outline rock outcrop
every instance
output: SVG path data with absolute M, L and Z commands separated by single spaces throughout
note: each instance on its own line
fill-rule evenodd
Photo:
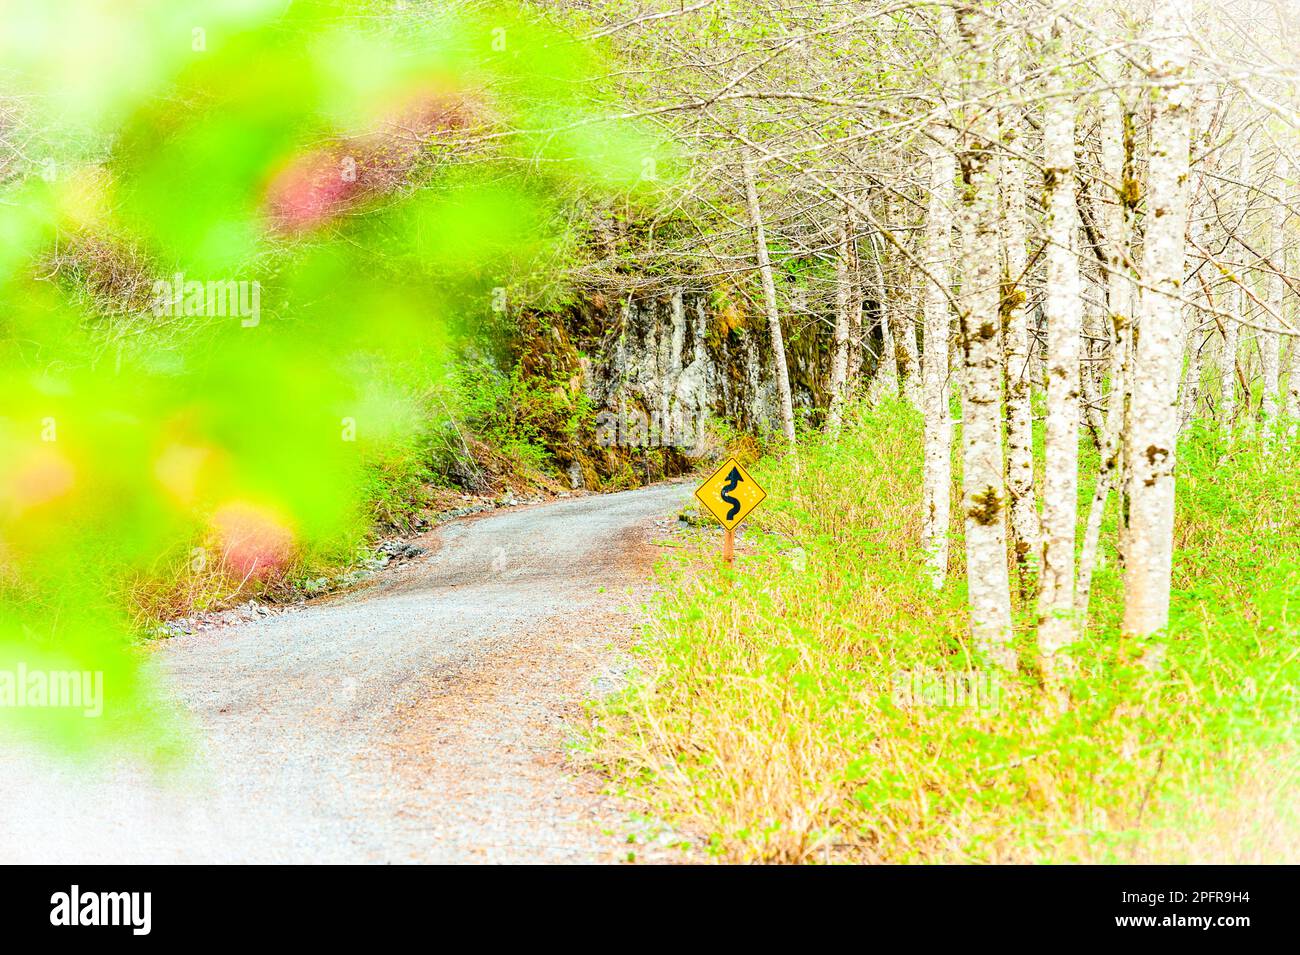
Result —
M 770 346 L 765 332 L 731 310 L 711 310 L 704 294 L 679 291 L 664 296 L 632 297 L 613 307 L 604 336 L 583 363 L 587 393 L 597 410 L 598 439 L 605 444 L 670 448 L 690 457 L 703 451 L 709 419 L 723 420 L 740 429 L 759 431 L 771 428 L 776 420 L 778 399 L 770 361 Z
M 720 430 L 760 433 L 779 429 L 779 405 L 770 340 L 764 321 L 732 304 L 717 304 L 706 291 L 674 290 L 626 295 L 618 299 L 594 293 L 556 312 L 529 312 L 520 318 L 520 362 L 525 376 L 550 383 L 577 407 L 581 402 L 595 423 L 548 445 L 573 487 L 603 487 L 644 482 L 689 470 Z M 796 414 L 816 418 L 828 403 L 829 353 L 832 321 L 812 318 L 787 331 L 786 347 Z

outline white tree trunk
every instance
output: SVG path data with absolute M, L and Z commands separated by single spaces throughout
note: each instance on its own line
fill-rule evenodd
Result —
M 963 184 L 961 193 L 964 270 L 962 283 L 961 336 L 964 360 L 963 443 L 965 528 L 968 586 L 972 633 L 978 651 L 1006 669 L 1014 669 L 1006 538 L 1006 497 L 1003 474 L 1002 433 L 1002 391 L 1004 364 L 1000 324 L 1000 270 L 996 214 L 996 132 L 983 105 L 968 109 L 959 159 Z M 986 93 L 990 59 L 988 5 L 974 2 L 957 10 L 967 69 L 965 101 L 978 103 Z
M 859 233 L 858 220 L 850 209 L 848 224 L 850 240 L 848 246 L 850 278 L 849 291 L 849 340 L 847 376 L 850 393 L 854 390 L 861 377 L 862 371 L 865 333 L 863 326 L 864 285 L 857 238 Z
M 1273 204 L 1272 222 L 1269 239 L 1269 264 L 1271 272 L 1268 278 L 1268 302 L 1274 316 L 1281 316 L 1285 307 L 1286 287 L 1285 278 L 1285 228 L 1287 208 L 1282 196 L 1285 190 L 1286 157 L 1279 151 L 1274 168 L 1274 189 L 1280 197 Z M 1270 439 L 1275 435 L 1280 411 L 1281 334 L 1275 330 L 1277 319 L 1273 317 L 1266 323 L 1270 328 L 1257 331 L 1260 346 L 1263 383 L 1261 414 L 1265 438 Z
M 1081 345 L 1081 356 L 1080 384 L 1082 399 L 1082 419 L 1100 448 L 1104 423 L 1102 392 L 1103 378 L 1099 372 L 1104 356 L 1102 339 L 1108 335 L 1107 322 L 1103 317 L 1101 310 L 1081 297 L 1083 339 Z M 1081 288 L 1084 280 L 1081 272 L 1080 283 Z M 1076 254 L 1080 254 L 1076 241 Z
M 1287 337 L 1287 385 L 1286 404 L 1282 409 L 1288 420 L 1287 437 L 1294 441 L 1300 426 L 1300 338 Z M 1296 297 L 1293 291 L 1290 296 L 1283 290 L 1284 301 L 1278 305 L 1278 313 L 1292 328 L 1296 327 Z M 1282 252 L 1278 252 L 1278 264 L 1282 271 L 1290 275 L 1296 261 L 1287 262 L 1287 245 L 1281 235 Z M 1286 207 L 1291 208 L 1295 203 L 1295 194 L 1287 195 L 1283 186 L 1279 186 L 1279 196 Z
M 1232 309 L 1232 318 L 1225 321 L 1221 348 L 1219 416 L 1221 426 L 1227 430 L 1232 430 L 1237 410 L 1236 380 L 1237 376 L 1240 324 L 1246 315 L 1247 295 L 1244 285 L 1239 280 L 1231 291 Z
M 833 341 L 830 380 L 830 396 L 827 420 L 827 432 L 833 436 L 838 434 L 841 424 L 847 381 L 851 321 L 850 310 L 852 302 L 851 284 L 853 279 L 850 247 L 852 242 L 851 220 L 847 209 L 840 220 L 837 239 L 836 284 L 836 317 Z
M 1184 242 L 1187 222 L 1190 109 L 1187 79 L 1190 43 L 1183 27 L 1189 14 L 1189 0 L 1171 0 L 1155 6 L 1151 79 L 1161 85 L 1152 87 L 1153 113 L 1149 167 L 1148 209 L 1142 272 L 1143 281 L 1127 450 L 1131 468 L 1129 530 L 1126 559 L 1124 633 L 1141 637 L 1157 634 L 1167 628 L 1172 560 L 1175 484 L 1174 476 L 1180 348 L 1181 310 L 1177 302 L 1185 266 Z
M 894 348 L 892 357 L 902 396 L 914 407 L 922 411 L 922 376 L 917 339 L 917 325 L 912 316 L 913 303 L 909 294 L 904 294 L 903 289 L 910 289 L 911 282 L 903 283 L 896 303 L 887 311 Z M 887 222 L 892 214 L 892 202 L 887 193 L 883 205 Z M 886 246 L 883 237 L 880 241 L 878 261 L 884 263 Z
M 1287 384 L 1284 413 L 1288 421 L 1288 438 L 1294 440 L 1300 427 L 1300 338 L 1292 336 L 1288 340 L 1288 350 Z M 1291 306 L 1287 317 L 1292 327 L 1296 327 L 1297 310 L 1295 306 L 1296 298 L 1292 294 L 1286 299 Z
M 1204 343 L 1204 335 L 1200 325 L 1202 309 L 1195 305 L 1188 305 L 1186 309 L 1186 332 L 1182 350 L 1186 358 L 1180 397 L 1179 433 L 1189 426 L 1196 417 L 1200 401 Z M 1203 298 L 1198 289 L 1197 300 Z
M 1113 194 L 1104 196 L 1102 227 L 1106 304 L 1110 319 L 1111 337 L 1108 371 L 1110 390 L 1106 397 L 1106 410 L 1101 442 L 1101 460 L 1081 546 L 1075 600 L 1076 617 L 1080 635 L 1085 630 L 1092 579 L 1097 562 L 1102 522 L 1110 491 L 1119 481 L 1122 471 L 1124 411 L 1128 394 L 1135 288 L 1130 267 L 1131 213 L 1125 201 L 1125 179 L 1132 160 L 1126 161 L 1126 105 L 1120 93 L 1107 94 L 1103 104 L 1101 154 L 1102 171 L 1106 189 Z
M 1007 370 L 1007 487 L 1009 500 L 1011 541 L 1024 586 L 1040 539 L 1040 524 L 1034 485 L 1033 446 L 1028 316 L 1026 311 L 1028 258 L 1026 224 L 1026 191 L 1024 161 L 1017 156 L 1003 155 L 1000 164 L 1004 255 L 1007 270 L 1001 289 Z M 1021 112 L 1014 107 L 1003 114 L 1002 140 L 1013 150 L 1023 150 Z
M 899 393 L 898 369 L 893 331 L 893 322 L 891 318 L 892 306 L 887 291 L 882 263 L 884 243 L 872 241 L 872 259 L 878 293 L 879 319 L 882 337 L 881 352 L 876 374 L 873 390 L 876 397 L 897 397 Z
M 1219 417 L 1222 428 L 1232 430 L 1237 410 L 1236 378 L 1237 374 L 1240 326 L 1246 315 L 1248 302 L 1246 288 L 1239 278 L 1232 291 L 1232 318 L 1225 322 L 1221 349 Z
M 1197 169 L 1196 182 L 1190 202 L 1190 229 L 1195 231 L 1195 244 L 1206 251 L 1213 247 L 1217 202 L 1217 181 L 1214 177 L 1219 153 L 1214 147 L 1215 119 L 1220 91 L 1213 87 L 1201 87 L 1196 95 L 1193 164 Z M 1205 317 L 1213 308 L 1210 289 L 1202 271 L 1198 271 L 1191 290 L 1184 297 L 1192 300 L 1184 305 L 1186 329 L 1183 349 L 1185 365 L 1180 393 L 1180 435 L 1195 419 L 1200 405 L 1203 367 L 1206 355 Z
M 1288 421 L 1288 437 L 1295 439 L 1300 420 L 1300 339 L 1290 337 L 1288 347 L 1287 387 L 1285 401 L 1284 414 Z
M 950 135 L 935 131 L 940 140 L 929 145 L 930 184 L 925 246 L 925 268 L 935 281 L 926 283 L 924 297 L 923 357 L 922 361 L 924 434 L 922 546 L 929 566 L 932 583 L 938 590 L 945 581 L 949 550 L 950 506 L 953 428 L 950 411 L 949 358 L 950 312 L 948 294 L 951 276 L 954 183 L 956 167 Z
M 782 429 L 788 443 L 793 447 L 796 441 L 792 397 L 783 337 L 767 240 L 759 202 L 752 160 L 746 152 L 742 161 L 742 167 L 748 211 L 755 238 L 757 258 L 771 343 L 780 407 Z
M 1220 417 L 1222 426 L 1230 431 L 1233 427 L 1237 411 L 1237 394 L 1236 390 L 1238 347 L 1241 323 L 1246 318 L 1249 302 L 1243 273 L 1238 268 L 1234 277 L 1234 286 L 1231 293 L 1233 316 L 1224 325 L 1220 374 Z M 1252 142 L 1247 138 L 1242 147 L 1238 179 L 1243 185 L 1238 188 L 1239 204 L 1236 217 L 1237 228 L 1242 228 L 1249 211 L 1249 192 L 1244 184 L 1249 182 L 1252 158 Z
M 1080 414 L 1082 307 L 1077 240 L 1077 205 L 1074 163 L 1075 108 L 1062 76 L 1055 72 L 1048 82 L 1047 113 L 1044 128 L 1044 166 L 1047 227 L 1045 312 L 1048 338 L 1043 531 L 1038 641 L 1044 671 L 1053 673 L 1058 655 L 1074 638 L 1075 550 L 1078 486 L 1078 449 Z M 1068 32 L 1063 19 L 1053 26 L 1062 54 L 1069 50 Z
M 908 402 L 918 409 L 922 407 L 920 362 L 917 347 L 916 328 L 907 308 L 896 307 L 889 310 L 892 328 L 892 337 L 895 349 L 895 361 L 902 395 Z

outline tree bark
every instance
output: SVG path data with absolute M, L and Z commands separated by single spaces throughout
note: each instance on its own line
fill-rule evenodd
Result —
M 1213 149 L 1218 92 L 1211 86 L 1199 90 L 1196 96 L 1194 138 L 1195 154 L 1190 161 L 1197 169 L 1197 183 L 1190 204 L 1190 229 L 1195 230 L 1195 244 L 1207 250 L 1212 248 L 1214 237 L 1214 214 L 1218 207 L 1214 175 L 1218 153 Z M 1200 403 L 1206 340 L 1203 327 L 1204 317 L 1213 307 L 1208 286 L 1201 271 L 1208 267 L 1203 264 L 1195 273 L 1191 294 L 1184 297 L 1192 300 L 1184 305 L 1186 330 L 1183 346 L 1184 362 L 1183 380 L 1180 392 L 1179 435 L 1196 419 Z
M 1034 484 L 1033 447 L 1028 315 L 1026 310 L 1028 257 L 1026 221 L 1026 191 L 1024 161 L 1018 156 L 1005 154 L 1000 161 L 1003 230 L 1002 235 L 1006 268 L 1001 291 L 1007 374 L 1007 486 L 1010 509 L 1010 530 L 1012 546 L 1020 576 L 1022 596 L 1028 596 L 1032 569 L 1041 531 Z M 1017 106 L 1004 111 L 1002 118 L 1002 142 L 1013 151 L 1023 151 L 1021 113 Z M 1004 71 L 1014 87 L 1019 79 L 1008 66 Z
M 765 230 L 759 202 L 752 159 L 746 152 L 742 164 L 746 198 L 751 227 L 754 233 L 757 259 L 772 350 L 780 408 L 782 432 L 792 448 L 796 442 L 792 397 L 782 330 Z
M 1108 335 L 1107 324 L 1100 312 L 1092 303 L 1084 303 L 1083 307 L 1080 378 L 1082 423 L 1086 425 L 1096 447 L 1100 450 L 1104 425 L 1101 375 L 1098 370 L 1105 357 L 1101 339 Z M 1080 281 L 1081 287 L 1084 280 L 1081 273 Z M 1076 247 L 1076 254 L 1082 254 Z
M 1044 671 L 1051 676 L 1057 666 L 1057 656 L 1074 640 L 1075 550 L 1078 489 L 1078 447 L 1080 416 L 1082 307 L 1077 239 L 1077 204 L 1074 163 L 1075 106 L 1063 76 L 1055 71 L 1048 80 L 1047 113 L 1044 126 L 1044 165 L 1047 244 L 1045 310 L 1048 338 L 1043 533 L 1038 619 L 1038 645 Z M 1069 50 L 1069 35 L 1064 19 L 1057 19 L 1052 31 L 1062 53 Z
M 849 211 L 845 210 L 840 221 L 837 238 L 836 285 L 836 317 L 833 341 L 830 380 L 830 396 L 827 420 L 827 430 L 830 435 L 836 436 L 840 429 L 847 382 L 849 355 L 852 293 L 851 286 L 853 280 L 851 259 L 852 225 Z
M 1249 303 L 1245 279 L 1239 269 L 1234 277 L 1232 320 L 1225 321 L 1222 348 L 1223 357 L 1220 372 L 1220 398 L 1219 411 L 1222 428 L 1232 431 L 1237 411 L 1236 385 L 1238 348 L 1241 322 L 1246 318 Z M 1238 179 L 1242 184 L 1238 190 L 1240 202 L 1236 217 L 1236 228 L 1242 228 L 1249 213 L 1249 192 L 1244 184 L 1249 182 L 1252 158 L 1252 144 L 1248 138 L 1242 147 Z
M 924 295 L 923 358 L 922 362 L 924 433 L 922 546 L 927 558 L 932 583 L 937 590 L 945 583 L 949 551 L 950 503 L 952 472 L 952 422 L 950 408 L 949 362 L 950 312 L 947 290 L 951 283 L 953 206 L 956 166 L 950 131 L 934 130 L 937 140 L 929 145 L 930 185 L 925 244 L 925 267 L 935 281 L 926 283 Z
M 848 246 L 850 278 L 849 289 L 849 339 L 847 376 L 850 392 L 854 391 L 861 379 L 862 372 L 865 334 L 863 325 L 864 283 L 858 240 L 859 231 L 857 217 L 849 210 L 848 228 L 850 239 Z
M 1280 197 L 1273 203 L 1271 220 L 1268 289 L 1269 306 L 1275 316 L 1281 316 L 1285 305 L 1286 288 L 1285 275 L 1285 227 L 1287 208 L 1281 194 L 1284 190 L 1286 170 L 1286 157 L 1279 151 L 1274 168 L 1275 189 Z M 1261 402 L 1261 413 L 1264 435 L 1267 441 L 1275 436 L 1281 409 L 1280 405 L 1281 335 L 1274 328 L 1277 318 L 1268 321 L 1269 329 L 1261 329 L 1257 332 L 1260 347 L 1263 383 Z
M 1202 309 L 1197 305 L 1188 305 L 1183 350 L 1185 364 L 1180 392 L 1180 408 L 1178 430 L 1180 434 L 1195 420 L 1200 405 L 1205 347 L 1205 337 L 1201 324 Z M 1197 298 L 1212 306 L 1202 290 L 1197 290 Z
M 891 316 L 892 309 L 887 290 L 882 262 L 884 242 L 872 241 L 872 260 L 878 292 L 879 318 L 882 336 L 881 353 L 873 389 L 876 397 L 897 397 L 899 393 L 898 367 L 896 359 L 896 349 Z
M 1190 42 L 1183 28 L 1189 13 L 1189 0 L 1172 0 L 1155 6 L 1151 69 L 1153 112 L 1149 167 L 1148 211 L 1142 271 L 1143 281 L 1127 450 L 1131 466 L 1129 532 L 1125 587 L 1124 633 L 1142 638 L 1162 632 L 1168 624 L 1175 493 L 1175 450 L 1181 326 L 1178 296 L 1185 268 L 1184 243 L 1187 223 L 1190 122 L 1187 78 Z
M 1294 441 L 1300 428 L 1300 337 L 1289 337 L 1288 350 L 1287 386 L 1285 401 L 1284 414 L 1288 421 L 1288 438 Z M 1295 307 L 1295 295 L 1293 294 L 1286 299 L 1291 305 L 1289 317 L 1292 328 L 1296 325 L 1295 318 L 1297 311 Z
M 1092 579 L 1097 562 L 1102 522 L 1110 492 L 1122 476 L 1124 412 L 1129 386 L 1135 286 L 1132 281 L 1130 243 L 1132 210 L 1125 183 L 1133 165 L 1129 150 L 1127 107 L 1121 93 L 1107 94 L 1103 104 L 1101 158 L 1105 188 L 1113 192 L 1103 207 L 1102 232 L 1106 305 L 1110 321 L 1109 391 L 1106 397 L 1106 410 L 1101 442 L 1101 461 L 1088 514 L 1080 555 L 1075 597 L 1076 620 L 1080 636 L 1085 632 Z
M 1003 668 L 1014 669 L 1006 538 L 1006 495 L 1003 476 L 1002 431 L 1002 388 L 1004 373 L 1000 323 L 1000 274 L 996 214 L 996 129 L 991 129 L 987 111 L 981 103 L 966 111 L 959 161 L 962 180 L 961 199 L 965 270 L 962 283 L 961 334 L 964 361 L 963 444 L 966 555 L 972 634 L 978 651 Z M 989 8 L 985 3 L 969 3 L 957 9 L 958 27 L 966 63 L 965 102 L 979 104 L 987 92 L 990 51 L 987 37 Z
M 921 369 L 917 341 L 917 329 L 910 313 L 912 304 L 908 295 L 901 304 L 888 312 L 891 322 L 899 384 L 902 395 L 914 408 L 922 409 L 922 396 Z

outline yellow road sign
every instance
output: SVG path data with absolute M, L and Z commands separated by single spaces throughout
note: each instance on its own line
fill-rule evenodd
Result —
M 740 464 L 733 458 L 728 460 L 696 490 L 695 495 L 708 511 L 728 530 L 734 529 L 765 499 L 766 493 Z

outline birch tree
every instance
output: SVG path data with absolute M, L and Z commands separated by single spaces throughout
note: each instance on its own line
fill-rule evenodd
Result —
M 1014 669 L 1006 538 L 1005 494 L 1001 429 L 1002 412 L 1003 356 L 1000 325 L 1000 277 L 996 214 L 996 133 L 988 107 L 982 101 L 987 93 L 991 27 L 988 4 L 974 3 L 958 8 L 957 21 L 965 61 L 964 100 L 971 105 L 964 109 L 958 156 L 961 179 L 961 215 L 965 265 L 962 281 L 960 337 L 963 351 L 963 443 L 965 535 L 971 626 L 977 649 L 1004 668 Z
M 847 248 L 849 259 L 849 332 L 847 377 L 851 383 L 861 380 L 865 347 L 864 338 L 863 315 L 866 283 L 863 272 L 859 241 L 858 220 L 851 208 L 845 211 L 848 218 L 849 242 Z
M 886 281 L 882 262 L 884 242 L 873 236 L 872 267 L 876 279 L 877 297 L 881 335 L 881 352 L 872 393 L 878 397 L 897 397 L 899 393 L 899 381 L 892 313 L 894 308 Z
M 745 151 L 742 161 L 742 167 L 747 207 L 755 244 L 757 263 L 761 281 L 779 399 L 782 430 L 789 445 L 793 447 L 796 441 L 792 396 L 783 335 L 764 223 L 758 195 L 752 157 Z
M 891 335 L 895 350 L 893 360 L 896 365 L 902 394 L 912 406 L 920 409 L 922 405 L 921 390 L 921 374 L 915 325 L 907 310 L 899 307 L 889 308 L 887 315 L 891 326 Z
M 1281 336 L 1275 325 L 1284 312 L 1286 292 L 1285 265 L 1285 228 L 1287 209 L 1282 197 L 1285 191 L 1286 161 L 1284 154 L 1279 150 L 1274 165 L 1273 174 L 1275 198 L 1272 203 L 1272 212 L 1269 235 L 1268 288 L 1268 303 L 1273 316 L 1268 323 L 1270 327 L 1258 330 L 1262 375 L 1261 416 L 1264 434 L 1267 439 L 1275 436 L 1281 409 L 1280 391 Z
M 1232 285 L 1232 317 L 1224 323 L 1221 351 L 1219 415 L 1221 424 L 1228 430 L 1232 428 L 1236 415 L 1236 402 L 1239 338 L 1241 324 L 1245 320 L 1249 306 L 1247 289 L 1241 276 L 1241 269 L 1234 270 Z M 1238 174 L 1238 186 L 1234 191 L 1238 197 L 1238 204 L 1232 223 L 1239 230 L 1249 214 L 1249 191 L 1246 185 L 1250 178 L 1252 155 L 1252 143 L 1248 134 L 1241 147 Z
M 1284 414 L 1288 421 L 1288 438 L 1294 441 L 1300 428 L 1300 338 L 1290 337 L 1288 347 L 1287 383 Z M 1295 318 L 1297 314 L 1295 294 L 1287 298 L 1291 306 L 1289 313 L 1291 327 L 1295 328 L 1297 324 Z M 1295 270 L 1293 264 L 1289 271 Z
M 935 130 L 935 139 L 928 148 L 930 172 L 929 204 L 926 228 L 925 265 L 933 280 L 925 286 L 923 340 L 924 359 L 922 364 L 924 433 L 922 546 L 929 564 L 931 579 L 936 589 L 942 586 L 946 576 L 950 514 L 950 489 L 952 477 L 952 423 L 950 409 L 949 364 L 950 309 L 946 289 L 950 281 L 951 242 L 956 166 L 950 130 Z
M 1283 414 L 1288 422 L 1287 429 L 1288 439 L 1294 441 L 1300 428 L 1300 338 L 1293 335 L 1288 337 L 1287 352 L 1287 381 Z M 1297 297 L 1293 288 L 1288 296 L 1284 280 L 1283 299 L 1277 306 L 1277 316 L 1292 329 L 1297 329 Z M 1276 257 L 1280 268 L 1289 275 L 1294 275 L 1295 266 L 1294 253 L 1287 240 L 1286 229 L 1286 218 L 1278 235 L 1279 249 Z M 1287 209 L 1292 207 L 1295 194 L 1289 189 L 1290 180 L 1279 183 L 1279 200 Z M 1295 165 L 1289 165 L 1288 171 L 1294 174 Z
M 949 383 L 951 314 L 948 291 L 951 284 L 952 239 L 956 168 L 954 131 L 944 121 L 930 124 L 927 151 L 929 182 L 924 255 L 924 265 L 930 277 L 923 291 L 923 320 L 922 407 L 924 422 L 923 455 L 923 512 L 922 549 L 926 556 L 933 586 L 940 589 L 946 580 L 951 515 L 952 449 L 951 389 Z M 951 8 L 940 8 L 937 34 L 941 77 L 951 75 L 945 48 L 955 39 L 955 24 Z
M 1157 634 L 1167 626 L 1172 558 L 1175 481 L 1174 475 L 1181 326 L 1178 299 L 1184 270 L 1190 130 L 1188 75 L 1191 43 L 1184 27 L 1189 10 L 1188 0 L 1171 0 L 1155 6 L 1149 75 L 1152 116 L 1146 221 L 1137 342 L 1127 452 L 1131 466 L 1128 551 L 1126 555 L 1124 633 L 1141 637 Z
M 1206 250 L 1211 249 L 1215 239 L 1217 220 L 1214 211 L 1218 207 L 1216 168 L 1219 151 L 1214 148 L 1218 116 L 1217 94 L 1221 92 L 1214 87 L 1202 87 L 1199 91 L 1193 113 L 1195 117 L 1194 156 L 1188 161 L 1197 168 L 1195 196 L 1189 200 L 1189 228 L 1193 234 L 1193 246 Z M 1180 400 L 1179 434 L 1195 419 L 1201 396 L 1202 365 L 1205 358 L 1203 323 L 1204 316 L 1213 310 L 1213 295 L 1204 264 L 1200 263 L 1193 272 L 1191 294 L 1184 296 L 1186 330 L 1183 351 L 1185 358 Z
M 1078 447 L 1080 412 L 1080 347 L 1082 328 L 1082 309 L 1077 241 L 1074 144 L 1075 106 L 1062 71 L 1052 72 L 1047 85 L 1047 114 L 1044 126 L 1044 192 L 1047 220 L 1045 313 L 1048 339 L 1043 532 L 1038 642 L 1044 668 L 1051 673 L 1057 653 L 1074 638 L 1075 528 L 1077 519 Z M 1052 24 L 1053 44 L 1062 54 L 1069 50 L 1069 30 L 1063 18 Z
M 1028 258 L 1027 244 L 1025 164 L 1019 153 L 1025 149 L 1022 111 L 1014 104 L 1003 110 L 1001 117 L 1001 138 L 1005 151 L 1000 161 L 1002 240 L 1005 268 L 1001 292 L 1006 355 L 1007 399 L 1007 485 L 1010 508 L 1011 541 L 1021 579 L 1022 594 L 1029 586 L 1029 559 L 1040 543 L 1040 522 L 1035 496 L 1028 316 L 1026 311 Z M 1008 55 L 1002 71 L 1013 91 L 1019 88 L 1018 68 Z
M 852 224 L 850 212 L 846 209 L 840 218 L 837 237 L 836 278 L 836 308 L 830 379 L 830 394 L 827 418 L 827 430 L 833 435 L 837 434 L 840 428 L 847 381 L 851 327 L 850 311 L 852 304 L 853 267 L 851 250 L 852 244 Z
M 1110 61 L 1110 77 L 1118 88 L 1103 93 L 1101 124 L 1101 167 L 1104 196 L 1102 207 L 1102 249 L 1106 307 L 1110 324 L 1110 348 L 1108 366 L 1109 391 L 1101 443 L 1101 460 L 1090 505 L 1080 554 L 1075 604 L 1076 617 L 1080 631 L 1085 627 L 1093 574 L 1097 561 L 1103 518 L 1112 487 L 1122 486 L 1124 470 L 1123 430 L 1130 391 L 1130 367 L 1136 285 L 1132 280 L 1132 252 L 1130 247 L 1137 190 L 1132 187 L 1133 166 L 1130 112 L 1114 61 Z

